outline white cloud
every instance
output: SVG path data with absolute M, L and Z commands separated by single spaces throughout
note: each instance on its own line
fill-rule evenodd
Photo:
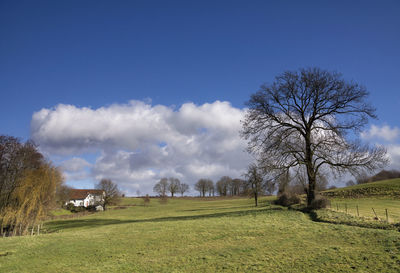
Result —
M 390 126 L 386 125 L 385 125 L 381 127 L 374 125 L 372 125 L 368 131 L 365 131 L 361 133 L 361 137 L 364 139 L 368 140 L 375 139 L 382 139 L 386 141 L 393 141 L 397 139 L 400 135 L 400 128 L 396 127 L 391 128 Z
M 91 164 L 82 158 L 74 157 L 73 158 L 66 160 L 64 160 L 60 166 L 63 172 L 66 179 L 69 180 L 80 180 L 85 179 L 89 177 L 87 170 L 87 168 L 92 166 L 92 164 Z
M 240 121 L 243 117 L 244 110 L 233 107 L 227 102 L 217 101 L 200 105 L 185 103 L 178 109 L 161 105 L 153 105 L 140 101 L 132 101 L 125 105 L 115 104 L 110 106 L 93 109 L 85 107 L 81 108 L 71 105 L 59 105 L 52 109 L 43 109 L 33 114 L 31 125 L 32 138 L 38 143 L 43 151 L 51 155 L 76 156 L 72 159 L 65 161 L 62 165 L 72 180 L 74 172 L 80 178 L 84 169 L 90 168 L 90 172 L 86 172 L 95 182 L 104 177 L 110 178 L 117 182 L 123 189 L 132 195 L 138 188 L 143 193 L 151 193 L 154 184 L 161 176 L 174 176 L 192 185 L 200 178 L 207 177 L 215 180 L 224 175 L 238 177 L 243 173 L 250 160 L 249 156 L 244 151 L 246 145 L 239 135 L 241 127 Z M 100 155 L 91 167 L 83 158 L 78 158 L 81 154 L 100 151 Z
M 400 144 L 396 144 L 398 145 L 390 145 L 387 147 L 388 155 L 390 159 L 390 163 L 387 169 L 393 169 L 400 170 Z
M 74 172 L 83 170 L 86 167 L 91 166 L 91 164 L 85 160 L 81 158 L 75 157 L 71 158 L 71 159 L 63 161 L 62 168 L 65 172 L 66 171 Z

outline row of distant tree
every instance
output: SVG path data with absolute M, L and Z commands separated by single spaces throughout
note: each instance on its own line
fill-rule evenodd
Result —
M 198 191 L 201 197 L 212 196 L 250 196 L 255 194 L 262 195 L 270 195 L 277 191 L 278 194 L 287 191 L 298 194 L 302 194 L 306 192 L 307 185 L 305 177 L 297 174 L 296 176 L 288 174 L 282 175 L 274 179 L 267 180 L 264 175 L 258 172 L 257 166 L 250 166 L 246 175 L 246 179 L 232 178 L 228 176 L 224 176 L 215 182 L 213 180 L 205 178 L 199 179 L 194 185 L 194 190 Z M 169 178 L 163 177 L 153 188 L 154 192 L 163 197 L 169 195 L 174 198 L 178 192 L 182 196 L 189 191 L 190 187 L 185 183 L 181 183 L 179 179 L 173 177 Z M 319 191 L 327 189 L 328 183 L 327 181 L 323 176 L 319 176 L 317 188 Z
M 244 195 L 248 194 L 249 190 L 249 185 L 245 180 L 239 179 L 233 179 L 228 176 L 223 176 L 215 183 L 210 179 L 203 178 L 198 180 L 194 185 L 194 189 L 199 192 L 199 195 L 203 197 L 208 196 L 213 196 L 217 195 L 222 196 L 235 196 Z M 153 187 L 153 191 L 163 197 L 167 196 L 169 193 L 172 198 L 179 192 L 182 196 L 189 191 L 190 188 L 188 184 L 184 183 L 181 183 L 179 179 L 171 177 L 172 178 L 161 178 L 159 182 Z
M 189 189 L 189 185 L 184 183 L 181 183 L 179 179 L 171 177 L 172 178 L 161 178 L 161 179 L 158 183 L 157 182 L 153 188 L 153 191 L 157 193 L 162 197 L 166 197 L 169 192 L 173 198 L 177 193 L 180 193 L 182 197 Z
M 233 196 L 248 195 L 250 188 L 249 184 L 245 180 L 237 178 L 233 179 L 228 176 L 222 176 L 215 184 L 212 180 L 208 179 L 200 179 L 195 185 L 195 190 L 199 192 L 200 196 L 206 197 L 206 195 L 211 196 L 219 195 L 220 196 Z

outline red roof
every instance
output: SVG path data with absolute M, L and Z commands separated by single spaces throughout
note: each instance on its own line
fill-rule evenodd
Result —
M 84 199 L 86 198 L 88 194 L 97 195 L 103 195 L 104 191 L 103 190 L 91 189 L 71 189 L 70 192 L 70 199 L 75 199 L 73 200 L 80 199 Z

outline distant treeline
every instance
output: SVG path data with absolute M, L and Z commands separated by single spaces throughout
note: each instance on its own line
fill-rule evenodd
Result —
M 372 176 L 370 176 L 366 173 L 362 173 L 356 177 L 355 181 L 351 180 L 349 180 L 346 184 L 347 186 L 351 186 L 357 184 L 363 184 L 373 182 L 390 179 L 400 178 L 400 171 L 394 170 L 383 170 L 378 173 Z
M 210 196 L 214 196 L 217 194 L 220 196 L 235 196 L 248 195 L 250 191 L 250 185 L 245 180 L 237 178 L 233 179 L 228 176 L 223 176 L 214 184 L 213 180 L 207 179 L 200 179 L 195 185 L 195 190 L 197 190 L 201 196 L 205 197 L 206 195 Z

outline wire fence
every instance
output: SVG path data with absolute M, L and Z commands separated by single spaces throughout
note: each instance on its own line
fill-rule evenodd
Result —
M 366 213 L 366 207 L 364 207 L 360 208 L 359 205 L 356 205 L 344 203 L 331 203 L 329 206 L 330 209 L 335 211 L 342 212 L 343 212 L 349 215 L 360 217 L 366 217 L 370 218 L 371 214 Z M 374 207 L 370 207 L 372 214 L 373 212 L 373 217 L 371 217 L 375 220 L 385 221 L 388 223 L 394 222 L 393 221 L 389 216 L 389 210 L 385 207 L 383 212 L 382 209 L 378 210 Z

